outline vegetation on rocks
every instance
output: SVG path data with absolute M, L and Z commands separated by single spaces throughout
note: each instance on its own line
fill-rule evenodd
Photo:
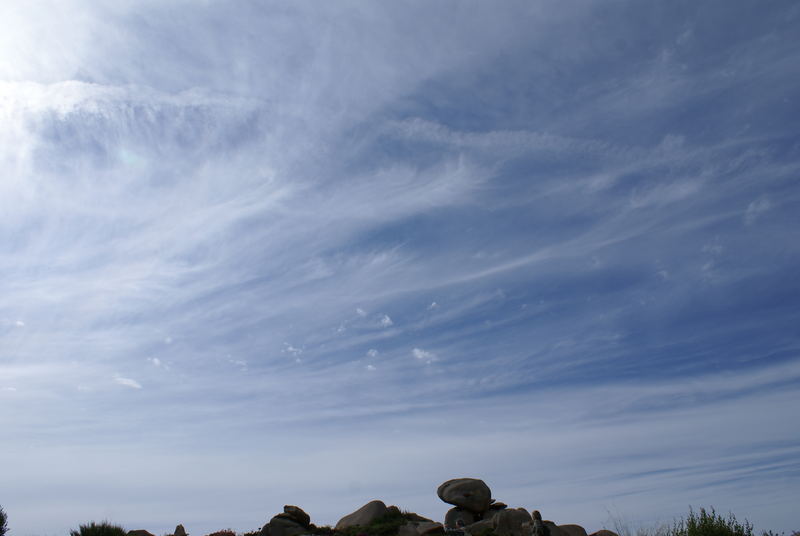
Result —
M 126 536 L 127 532 L 123 527 L 109 523 L 108 521 L 104 521 L 99 524 L 93 521 L 88 524 L 80 525 L 78 530 L 70 530 L 70 536 Z
M 236 536 L 236 532 L 230 528 L 226 529 L 225 529 L 211 533 L 205 536 Z

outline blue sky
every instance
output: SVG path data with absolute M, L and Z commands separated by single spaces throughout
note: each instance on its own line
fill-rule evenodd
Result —
M 437 484 L 460 475 L 484 478 L 499 500 L 596 531 L 620 517 L 632 525 L 669 522 L 695 505 L 733 511 L 763 529 L 797 530 L 795 506 L 800 502 L 800 376 L 799 95 L 800 7 L 794 2 L 362 2 L 74 1 L 3 2 L 0 14 L 0 498 L 15 536 L 57 534 L 95 518 L 163 534 L 181 522 L 196 536 L 226 527 L 252 531 L 287 504 L 299 504 L 320 524 L 331 523 L 374 497 L 440 519 L 448 508 L 434 496 Z

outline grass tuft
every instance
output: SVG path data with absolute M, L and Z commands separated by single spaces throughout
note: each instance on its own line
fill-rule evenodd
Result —
M 93 521 L 88 524 L 80 525 L 78 530 L 70 530 L 70 536 L 127 536 L 127 531 L 121 526 L 112 524 L 107 521 L 100 522 L 99 524 Z

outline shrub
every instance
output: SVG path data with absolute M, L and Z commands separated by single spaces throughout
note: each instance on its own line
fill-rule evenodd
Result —
M 93 521 L 86 525 L 80 525 L 78 530 L 70 530 L 70 536 L 127 536 L 127 532 L 123 527 L 104 521 L 98 524 Z
M 225 529 L 208 534 L 207 536 L 236 536 L 236 534 L 233 530 L 229 528 L 230 529 Z
M 732 512 L 726 518 L 716 513 L 713 507 L 708 511 L 701 507 L 697 513 L 690 507 L 688 517 L 674 521 L 672 525 L 660 525 L 652 527 L 639 527 L 634 531 L 627 522 L 618 516 L 611 516 L 615 532 L 621 536 L 754 536 L 753 527 L 746 519 L 742 522 L 738 521 Z M 771 531 L 762 531 L 760 536 L 785 536 Z M 800 534 L 794 534 L 791 536 L 800 536 Z
M 334 532 L 334 529 L 328 525 L 321 526 L 317 526 L 313 524 L 311 524 L 306 534 L 311 534 L 315 536 L 332 536 Z
M 745 519 L 743 523 L 738 522 L 736 518 L 731 512 L 726 519 L 715 512 L 713 506 L 709 512 L 701 507 L 698 515 L 691 507 L 686 519 L 675 522 L 672 531 L 673 536 L 753 536 L 753 526 Z
M 7 521 L 7 515 L 0 505 L 0 536 L 5 536 L 8 530 Z

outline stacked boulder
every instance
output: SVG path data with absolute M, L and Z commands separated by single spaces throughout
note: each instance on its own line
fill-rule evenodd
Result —
M 285 505 L 283 512 L 276 515 L 261 529 L 261 536 L 294 536 L 308 532 L 311 527 L 310 520 L 310 516 L 299 507 L 291 505 Z
M 437 493 L 440 499 L 449 504 L 454 505 L 445 515 L 445 527 L 449 529 L 461 530 L 469 534 L 478 534 L 491 530 L 498 536 L 529 536 L 532 518 L 526 510 L 521 508 L 511 510 L 506 504 L 492 500 L 490 488 L 482 480 L 473 478 L 460 478 L 447 481 L 439 486 Z
M 492 500 L 490 488 L 482 480 L 473 478 L 459 478 L 444 482 L 437 490 L 437 494 L 442 501 L 455 506 L 445 514 L 445 528 L 449 531 L 462 532 L 467 535 L 479 535 L 491 531 L 497 536 L 587 536 L 586 531 L 580 525 L 557 525 L 551 521 L 542 521 L 537 510 L 533 515 L 523 508 L 509 508 L 506 504 Z M 612 533 L 601 536 L 618 536 Z

